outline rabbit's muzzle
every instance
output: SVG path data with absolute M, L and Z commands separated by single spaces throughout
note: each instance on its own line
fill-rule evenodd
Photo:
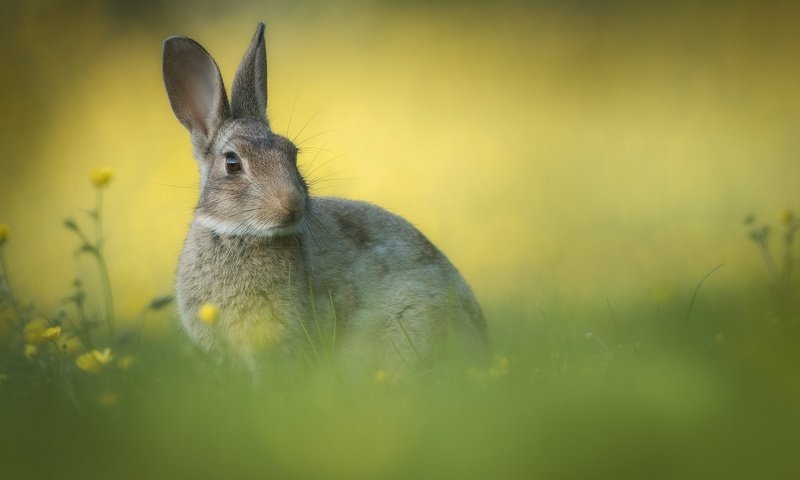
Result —
M 299 223 L 302 219 L 306 204 L 305 198 L 301 195 L 295 192 L 287 193 L 277 196 L 273 210 L 275 226 L 281 228 L 292 227 Z

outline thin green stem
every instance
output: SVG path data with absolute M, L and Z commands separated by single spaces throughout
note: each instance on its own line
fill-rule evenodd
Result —
M 96 247 L 93 247 L 91 242 L 88 238 L 80 229 L 76 227 L 77 228 L 73 229 L 75 233 L 84 244 L 84 245 L 89 247 L 90 248 L 94 249 Z
M 605 298 L 607 306 L 616 334 L 618 343 L 622 343 L 622 337 L 618 321 L 609 299 L 607 296 Z M 657 307 L 658 309 L 658 302 Z
M 705 275 L 696 287 L 693 293 L 687 310 L 686 317 L 686 322 L 688 323 L 693 309 L 695 304 L 698 293 L 700 289 L 707 279 L 715 272 L 726 265 L 723 263 L 718 265 L 709 271 Z
M 113 342 L 116 337 L 116 332 L 111 284 L 107 266 L 104 257 L 98 249 L 96 255 L 102 282 L 104 286 L 104 294 L 106 317 L 108 325 L 109 333 Z
M 15 295 L 14 295 L 9 277 L 9 272 L 6 261 L 4 248 L 0 245 L 0 267 L 2 271 L 9 300 L 17 317 L 16 327 L 19 334 L 20 344 L 20 348 L 24 353 L 25 347 L 25 338 L 24 334 L 25 322 L 21 309 Z
M 316 304 L 312 281 L 313 280 L 309 279 L 309 298 L 311 309 L 312 317 L 316 326 L 318 336 L 318 340 L 323 351 L 326 355 L 330 355 L 324 347 L 324 337 L 321 326 L 319 320 L 316 308 Z
M 100 249 L 102 240 L 102 233 L 103 223 L 102 219 L 103 199 L 103 191 L 102 187 L 97 186 L 96 189 L 96 201 L 94 215 L 96 225 L 95 234 L 95 244 L 98 249 Z
M 397 346 L 393 339 L 390 338 L 391 343 L 402 364 L 406 366 L 409 370 L 413 372 L 413 370 L 411 366 L 406 360 L 404 356 L 400 350 Z
M 333 323 L 332 328 L 331 351 L 332 355 L 335 355 L 336 339 L 337 321 L 335 305 L 334 304 L 331 291 L 329 289 L 329 297 L 331 305 L 332 313 L 332 319 Z
M 91 336 L 82 302 L 78 301 L 73 301 L 80 320 L 80 326 L 76 325 L 68 316 L 67 320 L 74 330 L 78 339 L 86 350 L 90 351 L 94 349 L 93 343 L 91 339 Z
M 105 310 L 109 333 L 113 342 L 116 337 L 115 317 L 114 312 L 112 288 L 107 266 L 103 252 L 103 210 L 103 192 L 102 187 L 96 187 L 96 201 L 95 212 L 95 235 L 96 233 L 95 253 L 104 289 L 104 294 Z
M 23 319 L 20 307 L 13 292 L 9 276 L 9 272 L 6 261 L 4 248 L 0 245 L 0 269 L 2 271 L 9 300 L 17 316 L 19 326 L 23 328 Z
M 797 229 L 796 225 L 791 225 L 787 230 L 784 241 L 785 242 L 784 261 L 782 276 L 784 287 L 788 290 L 791 279 L 792 271 L 794 263 L 794 240 Z
M 756 243 L 758 247 L 766 266 L 770 276 L 775 284 L 775 287 L 779 289 L 780 279 L 777 269 L 770 253 L 765 242 L 763 241 L 757 241 Z
M 405 337 L 408 343 L 418 360 L 421 361 L 422 357 L 416 348 L 410 336 L 399 318 L 397 318 L 396 321 Z
M 314 342 L 309 333 L 305 325 L 305 322 L 300 317 L 300 325 L 303 331 L 315 357 L 319 365 L 323 364 L 322 363 L 322 359 L 318 352 Z M 299 314 L 298 317 L 299 319 Z

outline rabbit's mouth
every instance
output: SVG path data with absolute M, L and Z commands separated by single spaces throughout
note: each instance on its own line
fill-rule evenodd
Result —
M 264 236 L 272 237 L 277 236 L 282 236 L 295 234 L 299 232 L 304 218 L 300 216 L 291 221 L 291 223 L 285 224 L 279 226 L 269 227 L 266 230 L 266 235 L 261 235 Z
M 295 218 L 289 223 L 278 225 L 268 223 L 256 222 L 238 222 L 218 219 L 207 215 L 198 215 L 195 220 L 197 224 L 212 231 L 217 234 L 223 236 L 230 236 L 241 237 L 246 236 L 266 238 L 271 238 L 296 234 L 301 231 L 304 216 L 301 215 Z

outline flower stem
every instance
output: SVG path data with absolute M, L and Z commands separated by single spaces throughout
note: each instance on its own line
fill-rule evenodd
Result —
M 779 295 L 781 290 L 781 277 L 776 267 L 772 257 L 764 241 L 758 241 L 756 243 L 758 247 L 766 266 L 770 276 L 774 283 L 774 287 Z
M 20 334 L 21 344 L 24 351 L 25 340 L 24 339 L 24 330 L 25 324 L 21 309 L 13 292 L 9 276 L 9 272 L 6 261 L 4 248 L 0 245 L 0 271 L 2 272 L 8 297 L 14 311 L 17 317 L 17 328 Z
M 113 302 L 113 298 L 109 273 L 103 252 L 103 223 L 102 219 L 103 193 L 101 187 L 97 187 L 96 203 L 95 210 L 95 231 L 96 235 L 95 252 L 104 291 L 105 310 L 109 333 L 113 342 L 116 337 L 116 333 Z

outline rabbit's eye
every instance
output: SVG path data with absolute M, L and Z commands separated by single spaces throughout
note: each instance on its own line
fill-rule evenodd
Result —
M 234 174 L 242 172 L 242 166 L 241 159 L 235 154 L 231 152 L 225 154 L 225 162 L 226 172 L 229 174 Z

